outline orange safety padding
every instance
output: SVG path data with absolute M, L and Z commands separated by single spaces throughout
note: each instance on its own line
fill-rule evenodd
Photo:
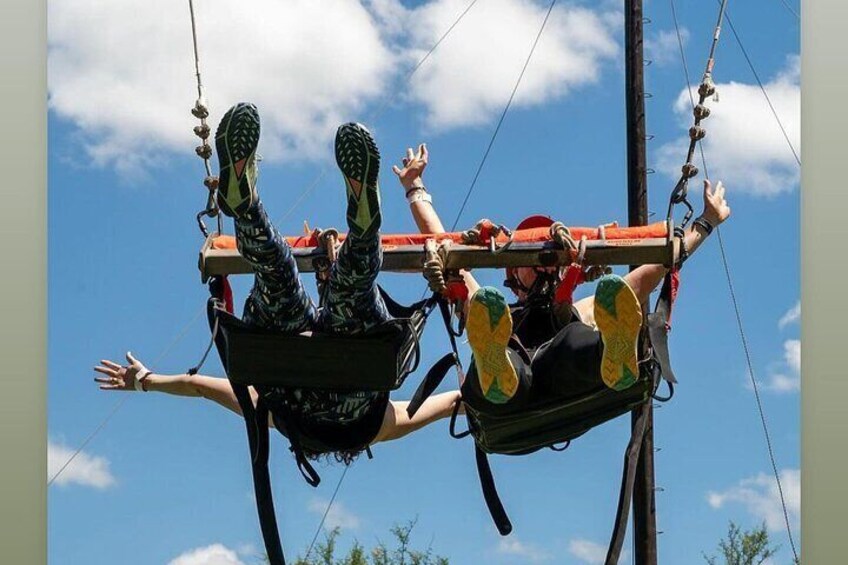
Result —
M 636 227 L 606 227 L 605 232 L 606 240 L 633 240 L 655 238 L 665 238 L 668 234 L 666 222 L 658 222 L 646 226 Z M 462 244 L 462 232 L 452 232 L 440 234 L 385 234 L 380 237 L 384 250 L 406 245 L 421 246 L 429 239 L 434 238 L 438 240 L 449 239 L 458 244 Z M 534 228 L 516 231 L 513 238 L 515 242 L 531 243 L 546 242 L 551 240 L 548 228 Z M 310 248 L 318 246 L 317 238 L 313 235 L 286 237 L 288 244 L 294 248 Z M 599 229 L 586 227 L 569 227 L 572 236 L 575 240 L 579 240 L 585 235 L 589 241 L 600 239 Z M 236 244 L 234 236 L 228 235 L 221 235 L 213 238 L 211 245 L 212 249 L 236 249 Z M 502 234 L 497 237 L 496 241 L 500 244 L 507 243 L 508 237 Z M 342 242 L 346 236 L 342 234 L 338 237 Z

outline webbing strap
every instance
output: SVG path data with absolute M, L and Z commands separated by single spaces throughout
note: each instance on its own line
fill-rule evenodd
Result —
M 485 501 L 491 516 L 500 534 L 503 536 L 509 535 L 512 530 L 512 525 L 499 497 L 486 453 L 481 450 L 475 441 L 475 449 L 476 461 L 479 478 Z
M 407 414 L 411 418 L 441 383 L 450 368 L 454 365 L 461 374 L 462 368 L 455 334 L 451 326 L 451 318 L 450 309 L 446 300 L 438 297 L 437 301 L 443 322 L 446 327 L 452 351 L 444 356 L 432 366 L 412 397 L 407 408 Z
M 639 410 L 639 415 L 636 422 L 625 454 L 620 493 L 614 527 L 606 558 L 605 565 L 617 565 L 622 548 L 626 531 L 630 506 L 632 498 L 638 461 L 647 425 L 647 418 L 649 403 L 644 403 Z
M 260 398 L 254 408 L 248 386 L 230 382 L 243 415 L 248 436 L 255 495 L 260 524 L 269 564 L 274 565 L 285 565 L 285 560 L 277 524 L 273 501 L 268 464 L 269 453 L 268 408 Z M 225 279 L 221 280 L 216 277 L 209 283 L 211 296 L 208 310 L 210 326 L 214 328 L 217 319 L 215 302 L 222 303 L 228 311 L 232 312 L 232 299 L 227 297 L 228 284 Z M 226 348 L 224 334 L 216 331 L 214 339 L 223 367 L 227 368 Z
M 436 389 L 440 385 L 450 368 L 456 365 L 456 355 L 452 352 L 446 354 L 433 365 L 428 372 L 411 398 L 407 408 L 407 415 L 412 418 L 425 401 Z
M 668 382 L 673 384 L 677 382 L 671 366 L 668 345 L 668 337 L 670 316 L 676 291 L 676 273 L 671 271 L 665 277 L 654 311 L 648 315 L 646 323 L 654 356 L 660 367 L 662 377 Z
M 252 402 L 247 386 L 233 383 L 233 388 L 244 416 L 250 448 L 251 464 L 256 502 L 260 525 L 268 559 L 271 565 L 285 565 L 285 559 L 280 539 L 274 506 L 268 465 L 269 451 L 268 410 L 263 401 L 259 399 L 255 410 Z
M 286 430 L 286 434 L 291 445 L 291 450 L 294 454 L 298 469 L 303 477 L 310 486 L 317 487 L 321 481 L 320 477 L 306 457 L 304 453 L 300 440 L 298 427 L 292 421 L 288 406 L 283 406 L 279 412 L 283 419 Z

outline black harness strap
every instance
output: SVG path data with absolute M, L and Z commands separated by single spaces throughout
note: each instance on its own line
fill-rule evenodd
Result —
M 509 535 L 512 530 L 512 525 L 499 497 L 494 481 L 487 455 L 475 442 L 475 451 L 476 461 L 479 478 L 485 501 L 491 516 L 500 534 L 503 536 Z
M 446 354 L 435 363 L 430 369 L 411 398 L 407 408 L 407 415 L 412 418 L 425 401 L 436 389 L 441 383 L 451 367 L 456 366 L 457 362 L 457 355 L 451 352 Z
M 269 411 L 262 398 L 258 399 L 255 410 L 246 385 L 233 384 L 233 389 L 237 397 L 245 418 L 251 454 L 253 481 L 259 519 L 263 538 L 270 565 L 285 565 L 285 560 L 277 523 L 272 493 L 268 463 L 270 443 L 268 421 Z
M 283 420 L 286 435 L 291 445 L 291 450 L 295 457 L 298 469 L 308 484 L 313 487 L 317 487 L 321 481 L 320 477 L 304 454 L 297 425 L 292 422 L 292 416 L 288 405 L 284 405 L 278 411 Z
M 640 409 L 625 455 L 621 487 L 613 532 L 604 565 L 617 565 L 622 548 L 627 527 L 628 516 L 632 498 L 638 461 L 647 425 L 647 415 L 649 404 L 645 402 Z
M 461 375 L 462 369 L 456 339 L 456 335 L 451 325 L 451 318 L 450 309 L 445 299 L 438 297 L 437 302 L 450 342 L 452 351 L 444 356 L 432 366 L 413 395 L 407 408 L 407 414 L 411 418 L 441 383 L 451 367 L 455 366 Z
M 673 300 L 672 291 L 672 275 L 670 271 L 665 277 L 654 311 L 648 315 L 646 323 L 655 360 L 660 366 L 662 376 L 668 383 L 673 384 L 677 382 L 671 367 L 668 345 L 669 319 Z
M 230 382 L 243 415 L 247 432 L 250 451 L 255 496 L 261 529 L 270 565 L 285 565 L 285 560 L 277 524 L 273 501 L 268 464 L 269 453 L 268 408 L 260 397 L 254 407 L 247 385 Z M 213 277 L 209 284 L 211 296 L 207 304 L 207 314 L 211 328 L 217 328 L 217 311 L 224 305 L 223 280 Z M 225 371 L 228 364 L 224 334 L 214 331 L 214 340 Z

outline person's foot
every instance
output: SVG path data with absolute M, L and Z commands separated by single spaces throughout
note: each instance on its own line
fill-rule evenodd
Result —
M 256 154 L 260 132 L 260 120 L 256 107 L 249 103 L 239 103 L 229 109 L 223 117 L 216 131 L 215 140 L 219 165 L 218 204 L 221 211 L 230 217 L 238 217 L 248 210 L 257 199 L 256 186 L 257 175 Z
M 624 279 L 616 275 L 606 275 L 599 280 L 594 297 L 594 317 L 602 338 L 604 346 L 601 364 L 601 377 L 606 385 L 615 390 L 623 390 L 633 385 L 639 377 L 638 358 L 638 341 L 642 320 L 641 306 L 633 291 Z
M 512 333 L 512 320 L 509 308 L 503 295 L 494 287 L 483 287 L 477 290 L 471 299 L 466 325 L 468 340 L 472 350 L 477 375 L 484 397 L 491 402 L 498 404 L 506 403 L 516 394 L 519 382 L 518 376 L 507 354 L 507 345 Z
M 347 209 L 347 222 L 351 234 L 358 237 L 372 236 L 379 230 L 381 223 L 380 198 L 378 180 L 380 156 L 376 143 L 370 133 L 363 125 L 356 123 L 347 123 L 338 128 L 335 140 L 335 153 L 337 164 L 344 177 L 348 202 Z

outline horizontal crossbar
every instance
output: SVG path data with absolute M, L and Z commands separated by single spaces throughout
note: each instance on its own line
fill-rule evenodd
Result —
M 574 261 L 575 253 L 564 249 L 552 241 L 513 241 L 508 247 L 495 252 L 484 246 L 455 244 L 450 249 L 446 269 L 467 269 L 521 267 L 546 267 L 567 265 Z M 647 237 L 643 238 L 591 239 L 586 241 L 584 265 L 627 265 L 660 264 L 671 266 L 675 262 L 679 252 L 679 245 L 676 239 L 664 237 Z M 215 236 L 209 236 L 200 253 L 199 266 L 203 280 L 214 275 L 248 274 L 253 272 L 250 265 L 232 246 L 216 249 Z M 388 245 L 384 243 L 382 271 L 395 272 L 420 272 L 425 258 L 424 245 Z M 327 255 L 323 247 L 294 245 L 292 251 L 300 272 L 314 272 L 320 263 L 326 260 Z

